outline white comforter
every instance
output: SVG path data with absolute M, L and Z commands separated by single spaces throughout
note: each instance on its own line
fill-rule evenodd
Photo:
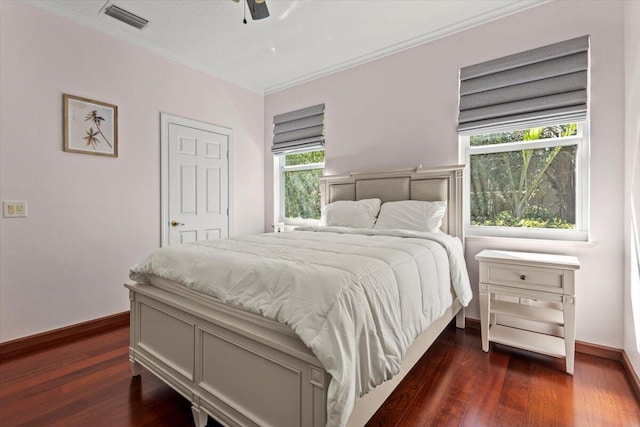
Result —
M 178 282 L 229 303 L 289 325 L 306 345 L 310 347 L 332 378 L 328 391 L 327 416 L 329 426 L 345 426 L 356 398 L 397 373 L 404 353 L 415 338 L 435 320 L 442 316 L 452 302 L 451 286 L 464 307 L 470 302 L 472 296 L 460 241 L 442 233 L 422 233 L 397 230 L 368 230 L 320 227 L 307 227 L 303 231 L 259 235 L 220 241 L 205 241 L 159 249 L 131 269 L 130 279 L 148 284 L 148 275 L 154 275 Z

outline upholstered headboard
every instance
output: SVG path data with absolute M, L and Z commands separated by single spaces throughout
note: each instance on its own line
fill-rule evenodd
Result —
M 405 200 L 438 201 L 447 200 L 447 211 L 444 217 L 441 230 L 446 233 L 461 238 L 463 237 L 462 190 L 463 165 L 428 169 L 417 168 L 377 172 L 363 172 L 353 173 L 348 176 L 326 176 L 321 179 L 322 205 L 340 200 L 358 200 L 372 198 L 380 198 L 383 202 Z

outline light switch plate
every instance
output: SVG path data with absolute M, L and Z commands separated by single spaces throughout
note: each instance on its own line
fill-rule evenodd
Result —
M 27 205 L 26 201 L 22 200 L 8 200 L 2 202 L 3 208 L 3 217 L 8 218 L 23 218 L 27 216 Z

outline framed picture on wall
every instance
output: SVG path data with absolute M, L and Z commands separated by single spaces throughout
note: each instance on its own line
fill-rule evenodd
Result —
M 85 98 L 64 94 L 63 98 L 64 108 L 64 151 L 71 152 L 116 157 L 118 156 L 118 120 L 117 116 L 118 106 Z

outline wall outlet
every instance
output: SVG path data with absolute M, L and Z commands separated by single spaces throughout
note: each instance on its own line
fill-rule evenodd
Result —
M 532 305 L 533 303 L 533 299 L 527 298 L 520 298 L 519 303 L 525 305 Z
M 3 217 L 8 218 L 19 218 L 27 216 L 27 205 L 26 201 L 14 200 L 11 200 L 2 202 L 3 208 Z

